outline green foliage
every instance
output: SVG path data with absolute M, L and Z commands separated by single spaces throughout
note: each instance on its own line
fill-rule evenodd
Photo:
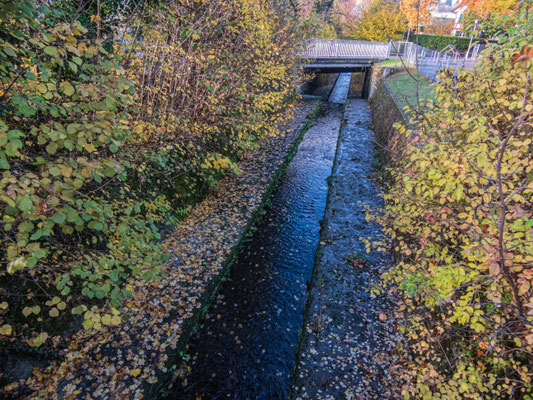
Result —
M 236 0 L 217 5 L 206 1 L 180 1 L 146 7 L 123 23 L 109 13 L 105 27 L 98 16 L 91 15 L 83 22 L 72 20 L 68 1 L 53 3 L 52 8 L 29 1 L 20 2 L 0 1 L 0 170 L 0 239 L 5 270 L 0 271 L 0 294 L 8 300 L 0 310 L 1 335 L 38 346 L 47 341 L 49 331 L 61 332 L 55 320 L 67 321 L 72 314 L 83 315 L 85 330 L 121 323 L 123 299 L 132 295 L 131 281 L 158 279 L 162 265 L 169 257 L 161 242 L 161 228 L 172 228 L 221 177 L 236 172 L 235 161 L 265 134 L 275 135 L 293 91 L 292 57 L 296 37 L 265 2 Z M 98 25 L 99 39 L 85 25 Z M 106 2 L 106 7 L 117 6 L 118 2 Z
M 407 107 L 411 111 L 418 106 L 418 101 L 416 97 L 416 70 L 411 69 L 410 73 L 404 72 L 398 73 L 391 76 L 387 77 L 387 82 L 391 91 L 395 97 L 399 105 L 403 109 Z M 424 103 L 428 100 L 435 101 L 435 90 L 429 79 L 422 75 L 420 75 L 418 85 L 419 98 L 422 103 Z M 402 65 L 398 60 L 396 65 Z
M 319 14 L 329 12 L 333 6 L 334 0 L 312 0 L 309 2 L 313 2 L 315 11 Z
M 323 16 L 319 15 L 318 13 L 312 12 L 304 19 L 300 21 L 300 28 L 304 33 L 305 37 L 312 38 L 334 39 L 338 38 L 338 34 L 334 26 L 330 23 L 324 20 Z
M 382 223 L 397 252 L 398 263 L 384 278 L 384 285 L 391 284 L 404 296 L 404 309 L 408 318 L 403 331 L 411 341 L 413 363 L 406 368 L 405 398 L 444 399 L 530 398 L 532 394 L 531 369 L 533 346 L 533 277 L 531 270 L 533 263 L 533 153 L 532 54 L 533 24 L 523 15 L 517 15 L 514 28 L 507 31 L 508 37 L 495 48 L 486 51 L 481 64 L 473 71 L 443 71 L 435 88 L 437 101 L 417 110 L 410 127 L 399 126 L 398 134 L 410 139 L 401 165 L 391 171 L 392 184 L 385 198 L 387 205 L 383 215 L 374 217 Z
M 418 36 L 418 44 L 429 49 L 436 50 L 441 50 L 451 44 L 459 51 L 466 51 L 468 48 L 470 42 L 470 38 L 441 35 L 432 35 L 421 34 L 417 35 L 411 35 L 409 40 L 416 44 Z M 474 39 L 473 43 L 479 42 L 483 42 L 483 39 Z
M 481 38 L 492 38 L 503 33 L 508 26 L 510 21 L 505 21 L 505 15 L 495 12 L 481 15 L 473 9 L 464 13 L 462 33 L 463 31 L 467 37 L 475 36 Z M 476 20 L 478 21 L 477 26 L 476 25 Z
M 7 268 L 0 275 L 4 286 L 9 285 L 14 292 L 25 286 L 31 305 L 40 304 L 32 298 L 46 295 L 60 300 L 43 306 L 38 319 L 58 317 L 65 301 L 77 305 L 85 298 L 91 301 L 107 300 L 109 306 L 120 307 L 124 294 L 121 285 L 128 277 L 138 275 L 141 265 L 154 265 L 153 274 L 157 275 L 157 266 L 165 257 L 158 242 L 160 236 L 154 220 L 170 213 L 168 203 L 152 215 L 146 213 L 152 200 L 132 192 L 127 182 L 128 166 L 123 148 L 131 137 L 127 118 L 133 111 L 134 83 L 125 77 L 119 58 L 107 52 L 98 41 L 84 40 L 86 29 L 77 21 L 72 24 L 58 22 L 54 19 L 58 14 L 43 5 L 36 9 L 29 2 L 12 7 L 2 4 L 2 43 L 0 80 L 3 86 L 0 121 L 0 161 L 3 172 L 0 183 L 2 220 L 2 249 Z
M 474 32 L 474 27 L 476 26 L 476 22 L 474 21 L 478 20 L 478 28 L 479 26 L 479 17 L 478 13 L 474 10 L 467 10 L 464 14 L 462 19 L 463 27 L 461 31 L 465 34 L 465 36 L 469 38 L 472 36 L 476 36 Z

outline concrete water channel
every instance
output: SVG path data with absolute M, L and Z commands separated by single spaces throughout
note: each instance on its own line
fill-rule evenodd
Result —
M 300 144 L 263 213 L 251 238 L 242 248 L 229 277 L 223 284 L 203 323 L 192 337 L 182 364 L 178 368 L 177 377 L 167 395 L 168 399 L 284 399 L 289 396 L 297 359 L 297 350 L 309 292 L 315 290 L 312 279 L 316 253 L 320 245 L 321 227 L 325 213 L 333 166 L 338 149 L 339 136 L 345 117 L 344 104 L 347 100 L 352 74 L 343 72 L 338 77 L 327 102 L 323 102 L 321 110 Z M 349 112 L 370 114 L 365 99 L 347 101 L 356 102 L 357 106 L 348 105 Z M 365 140 L 361 151 L 373 154 L 373 147 L 370 140 Z M 369 116 L 352 115 L 351 119 L 369 120 Z M 357 227 L 348 233 L 358 240 Z

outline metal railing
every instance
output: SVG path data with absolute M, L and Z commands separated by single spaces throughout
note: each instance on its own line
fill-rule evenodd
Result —
M 367 41 L 345 40 L 311 39 L 304 46 L 299 56 L 303 58 L 314 59 L 355 59 L 359 58 L 366 59 L 388 59 L 391 46 L 389 42 L 375 42 Z
M 412 42 L 400 41 L 379 42 L 350 40 L 324 39 L 310 39 L 304 45 L 298 56 L 303 59 L 352 60 L 379 61 L 392 58 L 397 58 L 397 68 L 402 66 L 401 58 L 406 66 L 418 66 L 423 74 L 432 79 L 436 77 L 436 72 L 444 67 L 463 68 L 471 68 L 478 62 L 480 50 L 485 46 L 477 43 L 469 54 L 463 54 L 450 45 L 439 51 L 431 50 Z
M 399 58 L 401 57 L 404 63 L 408 66 L 418 66 L 423 74 L 427 76 L 431 79 L 434 79 L 437 71 L 445 67 L 457 69 L 460 68 L 472 68 L 478 61 L 480 57 L 479 53 L 485 47 L 480 44 L 476 44 L 470 54 L 465 54 L 459 51 L 450 45 L 441 50 L 431 50 L 411 42 L 395 41 L 391 43 L 390 58 L 398 58 L 397 66 L 401 68 L 402 64 Z
M 418 47 L 418 56 L 420 59 L 427 58 L 442 58 L 446 55 L 455 57 L 457 55 L 458 58 L 472 60 L 478 59 L 480 51 L 485 47 L 479 43 L 475 44 L 470 54 L 464 54 L 455 49 L 453 46 L 449 45 L 440 51 L 428 49 L 422 46 L 418 46 L 414 42 L 394 41 L 391 44 L 391 50 L 390 54 L 391 58 L 401 56 L 405 59 L 413 60 L 416 56 L 416 48 Z

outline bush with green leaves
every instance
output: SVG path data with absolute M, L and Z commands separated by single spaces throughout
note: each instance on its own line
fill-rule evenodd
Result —
M 157 266 L 165 256 L 158 241 L 160 237 L 155 223 L 171 210 L 167 203 L 147 214 L 148 208 L 153 201 L 166 202 L 160 198 L 140 198 L 130 190 L 127 180 L 129 164 L 122 149 L 131 136 L 128 120 L 132 112 L 134 88 L 133 83 L 125 77 L 120 58 L 105 51 L 102 42 L 85 38 L 86 30 L 79 22 L 69 23 L 57 22 L 58 13 L 43 5 L 35 9 L 31 2 L 7 3 L 0 5 L 1 32 L 0 77 L 2 85 L 0 103 L 0 166 L 2 173 L 0 188 L 1 234 L 2 254 L 7 266 L 0 274 L 3 297 L 27 295 L 28 301 L 21 305 L 2 302 L 3 311 L 23 306 L 23 314 L 30 319 L 57 318 L 68 302 L 76 314 L 88 310 L 82 303 L 105 303 L 114 308 L 120 307 L 123 296 L 129 295 L 128 291 L 121 288 L 121 283 L 130 276 L 138 274 L 141 265 L 155 265 L 150 275 L 157 273 Z M 11 316 L 6 315 L 1 334 L 10 334 L 12 330 Z M 42 304 L 46 297 L 57 300 Z
M 205 1 L 183 0 L 160 3 L 149 1 L 117 14 L 121 2 L 110 2 L 102 7 L 99 2 L 80 3 L 81 10 L 69 1 L 50 3 L 32 0 L 12 1 L 0 0 L 0 238 L 4 268 L 0 269 L 0 341 L 4 344 L 41 346 L 53 334 L 55 347 L 68 326 L 99 330 L 104 325 L 118 325 L 127 315 L 122 311 L 123 298 L 131 296 L 132 279 L 157 279 L 168 256 L 163 250 L 162 232 L 171 230 L 220 178 L 238 172 L 235 162 L 263 136 L 276 134 L 294 92 L 293 55 L 297 40 L 290 24 L 274 12 L 273 2 L 234 0 L 221 4 Z
M 470 43 L 470 38 L 453 36 L 421 34 L 417 35 L 415 34 L 410 36 L 409 40 L 414 43 L 417 43 L 417 39 L 419 45 L 427 48 L 433 50 L 442 50 L 449 45 L 453 45 L 457 50 L 462 51 L 467 51 Z M 479 42 L 484 42 L 484 39 L 474 39 L 472 44 Z
M 409 340 L 412 359 L 402 366 L 406 380 L 403 390 L 406 399 L 532 399 L 533 309 L 533 104 L 532 76 L 533 70 L 533 25 L 525 8 L 515 12 L 513 25 L 498 45 L 485 51 L 481 63 L 472 71 L 446 69 L 439 74 L 435 88 L 437 100 L 415 110 L 410 125 L 400 124 L 397 134 L 408 142 L 398 165 L 391 169 L 391 186 L 384 196 L 386 204 L 383 214 L 374 216 L 384 225 L 386 235 L 393 240 L 397 262 L 384 276 L 384 285 L 402 296 L 401 307 L 407 317 L 402 329 Z

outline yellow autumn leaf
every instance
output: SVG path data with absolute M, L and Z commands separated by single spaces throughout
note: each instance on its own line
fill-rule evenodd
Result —
M 8 336 L 12 334 L 12 329 L 11 325 L 5 324 L 0 328 L 0 334 Z
M 91 153 L 95 151 L 96 149 L 94 145 L 92 143 L 88 143 L 83 146 L 87 151 Z
M 111 315 L 107 314 L 105 314 L 101 319 L 102 324 L 107 326 L 111 324 Z
M 65 177 L 69 178 L 72 174 L 73 170 L 73 168 L 65 166 L 64 166 L 60 168 L 61 172 L 61 174 Z

